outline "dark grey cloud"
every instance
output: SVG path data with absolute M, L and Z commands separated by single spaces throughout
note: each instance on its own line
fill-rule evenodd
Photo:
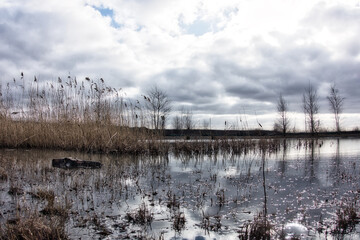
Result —
M 360 15 L 359 6 L 347 6 L 339 4 L 330 6 L 327 5 L 326 2 L 316 4 L 306 18 L 304 18 L 303 23 L 309 28 L 317 28 L 315 29 L 324 28 L 330 28 L 337 31 L 342 31 L 349 28 L 353 29 L 358 30 L 360 29 L 360 25 L 354 25 L 354 23 L 360 21 Z
M 316 5 L 292 31 L 280 31 L 275 28 L 262 31 L 249 31 L 243 27 L 251 27 L 235 21 L 238 11 L 232 11 L 224 15 L 218 25 L 218 17 L 206 18 L 205 13 L 202 19 L 197 16 L 200 5 L 196 4 L 195 12 L 187 11 L 187 24 L 195 29 L 183 29 L 179 21 L 180 11 L 174 11 L 173 15 L 165 11 L 163 16 L 155 17 L 153 11 L 168 5 L 157 6 L 148 1 L 145 9 L 142 4 L 124 3 L 123 8 L 110 9 L 115 3 L 109 3 L 109 10 L 113 11 L 113 16 L 103 17 L 99 11 L 88 5 L 76 4 L 70 1 L 61 6 L 73 6 L 77 9 L 70 8 L 54 9 L 57 4 L 52 3 L 44 7 L 23 7 L 18 4 L 0 4 L 0 80 L 10 80 L 24 71 L 28 80 L 35 76 L 52 79 L 69 74 L 80 79 L 86 76 L 93 78 L 104 78 L 107 83 L 114 87 L 131 88 L 139 97 L 154 85 L 167 92 L 175 107 L 188 106 L 197 114 L 229 115 L 244 112 L 251 115 L 275 113 L 277 97 L 281 93 L 289 103 L 290 110 L 302 114 L 301 103 L 303 92 L 310 84 L 318 90 L 321 113 L 330 113 L 326 97 L 331 83 L 336 83 L 341 93 L 346 98 L 344 109 L 345 113 L 359 113 L 360 65 L 360 8 L 323 2 Z M 114 28 L 112 22 L 118 18 L 121 28 Z M 205 23 L 216 25 L 216 29 L 206 28 Z M 170 18 L 176 15 L 171 21 L 165 22 L 163 18 Z M 238 32 L 251 35 L 242 37 Z M 138 14 L 133 13 L 143 13 L 137 22 Z M 237 24 L 244 28 L 236 28 Z M 176 6 L 182 6 L 179 1 Z
M 0 33 L 2 37 L 0 39 L 1 45 L 7 47 L 6 52 L 2 48 L 1 56 L 15 62 L 22 62 L 31 59 L 41 59 L 52 46 L 48 44 L 50 32 L 51 24 L 53 17 L 48 13 L 39 12 L 38 14 L 32 14 L 20 9 L 13 12 L 0 8 Z M 48 19 L 47 22 L 43 20 Z
M 100 36 L 104 33 L 98 30 L 103 30 L 101 24 L 97 25 L 86 25 L 86 19 L 82 16 L 82 12 L 73 15 L 71 9 L 56 9 L 52 11 L 41 9 L 28 9 L 17 5 L 12 8 L 0 7 L 0 73 L 6 80 L 18 75 L 22 71 L 28 76 L 41 75 L 45 77 L 54 78 L 65 74 L 77 75 L 81 78 L 87 76 L 94 78 L 103 78 L 113 82 L 117 82 L 120 87 L 130 87 L 136 85 L 133 81 L 133 72 L 124 65 L 119 65 L 115 67 L 119 55 L 113 52 L 112 46 L 106 45 L 106 29 L 104 37 Z
M 149 84 L 152 85 L 156 84 L 162 88 L 166 89 L 169 96 L 171 96 L 172 100 L 176 102 L 182 102 L 191 104 L 196 105 L 203 104 L 207 104 L 215 99 L 217 94 L 219 90 L 214 83 L 212 78 L 207 72 L 203 72 L 199 70 L 191 68 L 183 68 L 179 69 L 171 69 L 153 77 Z M 148 88 L 152 86 L 147 86 Z
M 302 96 L 308 86 L 312 85 L 318 92 L 322 112 L 329 112 L 327 99 L 328 89 L 320 89 L 325 87 L 329 87 L 332 83 L 336 83 L 341 93 L 352 103 L 360 100 L 356 93 L 360 83 L 359 79 L 360 63 L 352 58 L 340 59 L 332 59 L 331 52 L 324 46 L 318 43 L 305 45 L 298 45 L 294 43 L 300 37 L 294 36 L 292 40 L 287 39 L 287 46 L 272 46 L 262 41 L 258 41 L 257 52 L 262 58 L 261 64 L 254 66 L 245 66 L 229 60 L 229 56 L 209 54 L 205 57 L 209 66 L 210 72 L 203 72 L 196 69 L 171 69 L 155 77 L 155 79 L 164 79 L 161 83 L 175 102 L 185 102 L 193 104 L 193 109 L 200 112 L 207 110 L 215 114 L 225 114 L 234 113 L 244 108 L 253 109 L 249 112 L 268 113 L 276 111 L 276 101 L 280 93 L 286 98 L 292 111 L 302 112 Z M 219 99 L 215 98 L 219 95 L 237 97 L 239 102 L 231 106 L 218 103 Z M 358 112 L 356 104 L 346 109 L 347 112 Z M 270 103 L 265 105 L 261 102 Z M 355 46 L 352 41 L 351 46 Z

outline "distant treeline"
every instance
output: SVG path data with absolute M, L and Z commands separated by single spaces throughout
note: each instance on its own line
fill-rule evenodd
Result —
M 191 138 L 202 137 L 206 138 L 225 137 L 284 137 L 283 133 L 279 131 L 271 130 L 213 130 L 193 129 L 189 130 L 183 129 L 166 129 L 162 131 L 165 137 L 176 137 Z M 295 137 L 360 137 L 360 131 L 356 130 L 357 131 L 327 132 L 319 132 L 314 135 L 310 133 L 304 132 L 291 132 L 287 133 L 285 137 L 290 137 L 288 138 Z
M 129 153 L 133 154 L 146 153 L 163 153 L 169 151 L 169 145 L 161 141 L 164 137 L 185 137 L 183 138 L 204 137 L 213 138 L 220 137 L 271 137 L 284 136 L 288 137 L 329 136 L 357 136 L 360 132 L 342 132 L 338 121 L 336 133 L 319 132 L 320 121 L 316 116 L 318 110 L 316 91 L 310 85 L 303 97 L 303 105 L 310 133 L 294 133 L 289 131 L 289 120 L 286 114 L 288 110 L 285 99 L 280 95 L 278 105 L 279 118 L 273 131 L 262 130 L 260 122 L 261 131 L 248 129 L 248 125 L 243 126 L 243 130 L 230 130 L 225 120 L 225 130 L 212 130 L 210 122 L 204 122 L 203 129 L 199 130 L 194 122 L 191 110 L 182 108 L 181 114 L 173 118 L 172 129 L 165 129 L 169 124 L 170 113 L 173 111 L 171 102 L 167 94 L 156 86 L 150 89 L 137 100 L 125 99 L 126 93 L 121 89 L 116 89 L 107 85 L 104 79 L 100 78 L 95 80 L 86 77 L 81 80 L 71 76 L 50 80 L 42 80 L 35 76 L 29 79 L 21 72 L 20 79 L 15 78 L 4 84 L 0 81 L 0 147 L 15 148 L 21 147 L 32 148 L 47 148 L 58 149 Z M 333 85 L 329 101 L 333 100 L 336 104 L 336 120 L 339 120 L 343 98 L 339 96 L 337 88 Z M 238 143 L 232 142 L 235 147 Z

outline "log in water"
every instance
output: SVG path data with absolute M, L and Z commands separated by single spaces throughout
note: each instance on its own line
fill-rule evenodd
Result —
M 81 168 L 94 169 L 101 168 L 102 164 L 100 162 L 90 161 L 86 161 L 73 158 L 69 157 L 64 157 L 66 158 L 54 159 L 52 161 L 52 166 L 64 169 L 70 169 Z

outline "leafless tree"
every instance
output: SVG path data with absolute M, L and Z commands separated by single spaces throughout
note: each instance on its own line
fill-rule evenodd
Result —
M 288 105 L 286 101 L 283 97 L 281 93 L 280 92 L 279 97 L 277 104 L 277 109 L 279 116 L 278 121 L 277 119 L 276 125 L 283 134 L 284 135 L 288 132 L 290 123 L 290 121 L 287 114 L 288 112 Z
M 335 84 L 333 84 L 330 88 L 330 94 L 327 98 L 330 104 L 330 108 L 334 114 L 336 127 L 336 131 L 340 132 L 341 131 L 340 124 L 340 115 L 343 109 L 343 103 L 345 98 L 340 95 L 339 92 L 339 91 Z
M 151 124 L 151 126 L 155 129 L 164 129 L 166 124 L 166 121 L 168 116 L 171 111 L 171 102 L 166 92 L 161 90 L 156 86 L 154 86 L 147 92 L 147 96 L 144 96 L 145 101 L 145 105 L 150 114 Z
M 193 114 L 191 110 L 189 109 L 187 109 L 183 108 L 182 113 L 183 125 L 185 129 L 189 130 L 195 128 L 195 124 L 193 118 Z
M 305 116 L 305 125 L 309 127 L 311 134 L 312 134 L 316 133 L 319 129 L 320 125 L 320 121 L 317 116 L 319 110 L 318 99 L 317 90 L 313 88 L 311 84 L 309 84 L 308 88 L 305 89 L 305 93 L 303 95 L 303 108 Z
M 174 129 L 179 130 L 183 128 L 183 124 L 182 120 L 180 116 L 175 116 L 173 119 L 173 120 L 172 124 Z
M 208 130 L 206 129 L 211 129 L 209 128 L 210 124 L 210 121 L 206 119 L 204 119 L 202 123 L 202 125 L 203 129 Z
M 181 110 L 181 115 L 179 116 L 175 116 L 173 119 L 173 125 L 174 129 L 185 129 L 189 130 L 195 128 L 195 124 L 193 118 L 193 114 L 191 110 L 184 107 L 182 107 Z

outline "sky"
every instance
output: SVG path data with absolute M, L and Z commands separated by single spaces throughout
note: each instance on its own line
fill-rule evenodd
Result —
M 309 0 L 109 0 L 0 0 L 0 82 L 8 81 L 22 72 L 30 78 L 53 79 L 70 74 L 80 79 L 87 77 L 94 79 L 103 78 L 109 86 L 123 89 L 128 99 L 139 99 L 154 85 L 167 93 L 172 102 L 174 116 L 183 107 L 191 110 L 197 126 L 201 127 L 204 120 L 210 122 L 213 128 L 223 129 L 226 120 L 228 128 L 258 128 L 260 123 L 264 129 L 272 129 L 277 116 L 276 105 L 279 94 L 283 95 L 289 106 L 291 127 L 300 130 L 304 129 L 304 116 L 301 103 L 305 88 L 311 85 L 316 89 L 319 97 L 321 123 L 324 129 L 332 130 L 335 126 L 326 96 L 332 84 L 336 84 L 340 94 L 345 97 L 342 124 L 343 128 L 350 130 L 359 126 L 360 112 L 360 0 L 331 0 L 325 1 Z

